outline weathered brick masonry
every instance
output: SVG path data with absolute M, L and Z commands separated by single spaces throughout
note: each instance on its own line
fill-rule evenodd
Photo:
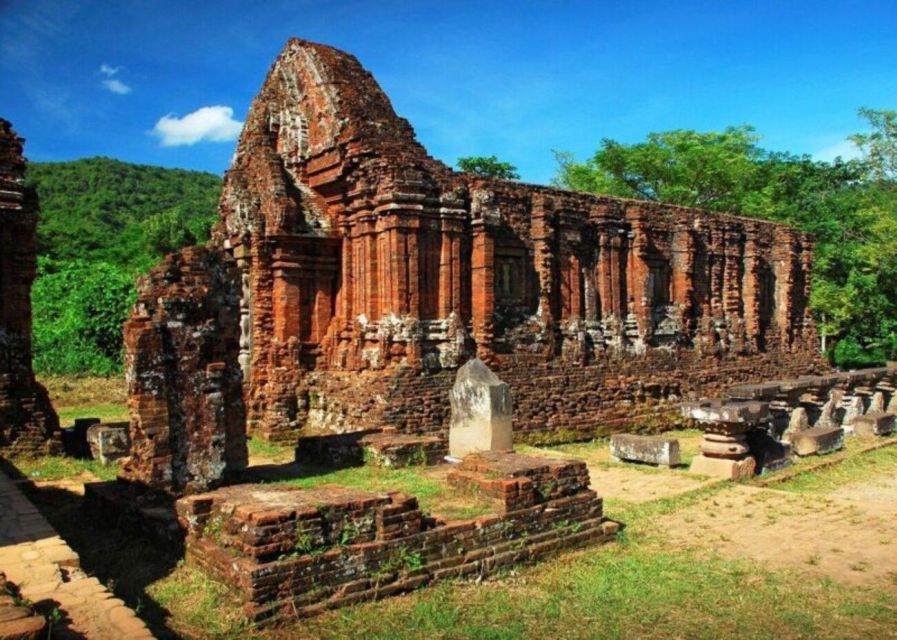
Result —
M 457 472 L 456 485 L 495 500 L 496 513 L 469 520 L 446 521 L 421 513 L 416 498 L 399 493 L 381 494 L 329 485 L 305 490 L 275 485 L 238 485 L 178 500 L 178 518 L 187 532 L 187 558 L 239 591 L 252 618 L 303 616 L 365 600 L 376 599 L 447 578 L 487 576 L 500 569 L 549 555 L 564 548 L 610 540 L 617 531 L 617 524 L 603 519 L 601 499 L 590 489 L 588 473 L 583 462 L 552 460 L 502 453 L 484 457 L 470 456 Z
M 301 432 L 393 425 L 409 431 L 444 430 L 449 371 L 475 353 L 493 365 L 512 386 L 518 399 L 515 425 L 522 431 L 586 430 L 637 422 L 656 403 L 690 393 L 713 393 L 734 382 L 805 373 L 822 367 L 807 306 L 812 239 L 785 226 L 673 206 L 597 196 L 459 174 L 429 157 L 407 122 L 395 115 L 387 97 L 354 57 L 325 46 L 292 39 L 277 59 L 250 111 L 225 186 L 215 241 L 237 257 L 243 277 L 241 361 L 246 377 L 250 429 L 272 439 L 291 439 Z
M 32 329 L 31 289 L 36 271 L 36 228 L 38 217 L 37 193 L 24 185 L 26 163 L 23 154 L 23 140 L 16 135 L 8 121 L 0 119 L 0 450 L 28 454 L 58 453 L 61 449 L 61 442 L 58 417 L 50 404 L 47 392 L 35 379 L 32 367 L 31 333 Z
M 447 393 L 456 367 L 477 354 L 513 386 L 516 429 L 523 434 L 578 438 L 593 432 L 662 424 L 682 396 L 717 394 L 730 384 L 823 371 L 808 305 L 812 238 L 782 225 L 668 205 L 585 194 L 458 173 L 427 155 L 407 121 L 396 116 L 386 95 L 354 57 L 330 47 L 292 39 L 277 58 L 250 110 L 222 193 L 220 216 L 208 250 L 233 259 L 238 273 L 233 297 L 239 309 L 239 355 L 249 432 L 266 439 L 288 441 L 307 435 L 392 426 L 402 432 L 446 432 Z
M 164 263 L 156 267 L 139 285 L 140 293 L 124 331 L 132 448 L 123 475 L 130 480 L 177 494 L 187 491 L 205 490 L 246 466 L 247 454 L 240 371 L 237 364 L 238 332 L 236 309 L 235 266 L 227 255 L 206 248 L 194 247 L 168 257 Z

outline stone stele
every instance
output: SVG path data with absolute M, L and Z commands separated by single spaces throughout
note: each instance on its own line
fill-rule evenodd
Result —
M 449 452 L 451 457 L 460 459 L 470 453 L 511 449 L 513 445 L 512 426 L 512 401 L 510 388 L 480 359 L 476 358 L 467 363 L 458 370 L 455 383 L 450 393 L 450 399 L 452 415 L 449 433 Z

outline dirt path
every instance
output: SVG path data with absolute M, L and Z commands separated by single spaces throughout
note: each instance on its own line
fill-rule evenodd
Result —
M 655 525 L 655 532 L 666 536 L 669 545 L 695 546 L 732 558 L 756 561 L 768 569 L 798 571 L 814 577 L 826 577 L 849 584 L 897 587 L 897 504 L 892 503 L 885 509 L 880 502 L 870 503 L 862 499 L 845 499 L 744 486 L 732 486 L 672 515 L 660 519 Z

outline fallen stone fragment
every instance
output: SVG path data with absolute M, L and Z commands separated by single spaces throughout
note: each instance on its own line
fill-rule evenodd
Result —
M 854 419 L 853 426 L 855 435 L 860 437 L 883 436 L 893 433 L 895 426 L 895 415 L 890 413 L 882 412 L 872 412 L 859 416 Z
M 792 439 L 792 446 L 795 453 L 800 456 L 815 455 L 821 455 L 841 449 L 843 446 L 844 430 L 838 427 L 814 427 L 798 434 L 795 434 Z
M 118 423 L 101 423 L 93 425 L 88 428 L 86 437 L 92 458 L 99 461 L 104 465 L 108 465 L 128 455 L 130 450 L 129 423 L 125 422 Z
M 690 468 L 690 472 L 729 480 L 738 481 L 750 479 L 755 473 L 757 461 L 751 455 L 739 460 L 720 458 L 714 458 L 703 455 L 694 457 Z
M 681 463 L 679 442 L 675 439 L 653 436 L 644 436 L 632 434 L 616 434 L 611 437 L 610 446 L 611 456 L 618 460 L 647 463 L 662 466 L 674 467 Z

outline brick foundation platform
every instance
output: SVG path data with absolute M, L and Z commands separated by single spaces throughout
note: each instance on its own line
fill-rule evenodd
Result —
M 362 601 L 376 599 L 451 577 L 491 575 L 501 568 L 542 558 L 565 548 L 612 540 L 619 525 L 602 518 L 602 500 L 588 488 L 589 474 L 582 463 L 526 457 L 509 452 L 467 459 L 457 471 L 456 484 L 467 488 L 477 486 L 496 503 L 496 514 L 465 520 L 443 522 L 422 513 L 415 497 L 398 493 L 380 494 L 330 485 L 309 489 L 267 485 L 238 485 L 180 499 L 177 503 L 178 520 L 187 531 L 187 559 L 216 578 L 237 588 L 245 603 L 246 613 L 256 620 L 304 616 Z
M 391 468 L 398 468 L 417 465 L 432 465 L 441 463 L 448 452 L 446 439 L 435 435 L 397 433 L 393 428 L 381 430 L 373 429 L 355 432 L 304 437 L 299 439 L 296 449 L 296 461 L 309 464 L 338 468 L 366 464 Z

